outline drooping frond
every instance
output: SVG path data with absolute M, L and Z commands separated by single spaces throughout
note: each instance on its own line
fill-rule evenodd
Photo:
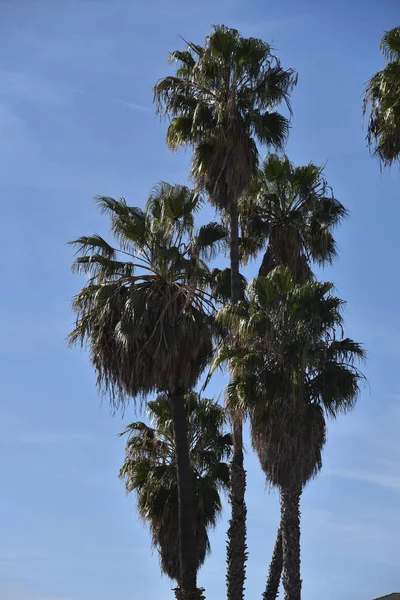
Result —
M 257 453 L 263 470 L 268 480 L 272 485 L 291 488 L 304 485 L 319 472 L 322 466 L 322 451 L 326 437 L 326 427 L 323 412 L 320 406 L 310 403 L 301 410 L 291 410 L 290 405 L 285 411 L 278 406 L 266 407 L 265 413 L 254 413 L 251 420 L 251 433 L 253 446 Z
M 212 222 L 200 227 L 197 233 L 195 240 L 196 246 L 200 255 L 208 261 L 216 257 L 217 253 L 224 249 L 226 246 L 228 235 L 226 228 L 221 224 L 216 222 Z
M 68 243 L 77 247 L 76 253 L 81 255 L 86 256 L 95 252 L 105 258 L 111 260 L 115 258 L 116 254 L 116 250 L 105 241 L 102 237 L 97 234 L 93 234 L 92 236 L 82 236 L 75 240 Z
M 400 60 L 400 27 L 396 27 L 391 30 L 386 31 L 381 41 L 380 47 L 383 54 L 388 61 L 393 61 Z
M 96 200 L 100 210 L 101 214 L 106 214 L 110 217 L 111 223 L 111 232 L 120 245 L 122 250 L 134 253 L 145 244 L 146 238 L 145 215 L 141 208 L 128 206 L 124 198 L 116 199 L 109 197 L 96 196 Z
M 217 302 L 225 303 L 229 302 L 231 295 L 231 270 L 229 267 L 222 270 L 218 268 L 213 269 L 210 274 L 210 287 L 212 295 Z M 240 277 L 240 287 L 242 296 L 244 297 L 247 283 L 245 278 L 242 274 Z

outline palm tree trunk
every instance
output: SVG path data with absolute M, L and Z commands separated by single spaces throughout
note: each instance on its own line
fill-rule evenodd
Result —
M 197 589 L 197 550 L 195 534 L 195 497 L 193 485 L 193 476 L 189 458 L 189 449 L 184 394 L 180 392 L 170 396 L 172 419 L 174 431 L 177 471 L 178 493 L 179 523 L 180 583 L 175 592 L 177 600 L 202 600 L 203 596 L 201 590 Z
M 278 595 L 279 586 L 282 573 L 283 563 L 282 534 L 281 525 L 279 527 L 275 544 L 272 558 L 270 566 L 266 589 L 263 595 L 263 600 L 275 600 Z
M 301 600 L 301 590 L 302 582 L 300 576 L 300 499 L 302 491 L 301 488 L 287 489 L 281 488 L 281 525 L 282 537 L 283 559 L 283 576 L 284 600 Z
M 245 502 L 246 474 L 244 467 L 243 444 L 242 431 L 243 427 L 241 414 L 237 413 L 232 417 L 233 429 L 233 454 L 230 475 L 230 489 L 231 519 L 229 523 L 227 549 L 227 600 L 244 600 L 244 584 L 246 576 L 246 569 L 245 565 L 247 557 L 246 532 L 246 520 L 247 510 Z M 238 220 L 238 212 L 237 199 L 233 198 L 230 207 L 230 255 L 231 277 L 231 302 L 235 304 L 242 299 L 239 265 Z
M 238 205 L 236 197 L 230 204 L 230 256 L 231 278 L 231 301 L 233 305 L 243 299 L 242 297 L 240 281 L 239 260 L 239 235 L 238 212 Z
M 227 596 L 228 600 L 243 600 L 244 596 L 244 583 L 246 576 L 246 570 L 245 565 L 247 557 L 246 532 L 246 520 L 247 510 L 244 498 L 246 486 L 246 474 L 243 465 L 242 416 L 239 413 L 233 416 L 233 457 L 231 462 L 230 481 L 230 490 L 231 518 L 228 529 L 227 560 L 228 565 L 227 574 Z

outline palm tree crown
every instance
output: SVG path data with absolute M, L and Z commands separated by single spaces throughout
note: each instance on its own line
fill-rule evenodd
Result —
M 176 51 L 171 54 L 171 61 L 178 64 L 176 75 L 163 78 L 155 87 L 155 98 L 159 112 L 172 117 L 167 134 L 167 142 L 172 149 L 188 144 L 195 147 L 192 174 L 195 180 L 206 188 L 212 202 L 221 208 L 227 208 L 232 200 L 232 193 L 238 198 L 247 187 L 256 170 L 258 159 L 256 141 L 281 149 L 287 135 L 289 126 L 288 120 L 273 109 L 284 101 L 290 109 L 289 94 L 296 82 L 296 74 L 292 69 L 284 70 L 279 61 L 272 53 L 270 45 L 257 38 L 243 38 L 238 31 L 222 26 L 214 26 L 203 47 L 189 42 L 184 51 Z
M 162 570 L 172 579 L 179 580 L 179 553 L 177 533 L 178 527 L 178 500 L 174 434 L 172 424 L 170 403 L 166 395 L 160 395 L 153 401 L 148 403 L 148 410 L 151 421 L 151 427 L 142 422 L 132 423 L 125 431 L 129 436 L 126 446 L 126 454 L 124 463 L 119 476 L 124 479 L 128 493 L 136 490 L 139 514 L 150 526 L 153 544 L 159 551 Z M 231 446 L 231 436 L 223 432 L 224 414 L 222 407 L 210 400 L 202 398 L 196 393 L 190 393 L 186 398 L 186 412 L 188 423 L 188 438 L 196 501 L 196 535 L 198 567 L 204 562 L 206 554 L 210 552 L 208 529 L 214 526 L 222 509 L 220 491 L 227 490 L 229 482 L 229 467 L 225 461 L 229 457 Z
M 259 275 L 267 275 L 269 271 L 278 266 L 287 266 L 296 281 L 304 281 L 311 276 L 311 263 L 323 264 L 332 261 L 336 254 L 336 246 L 332 231 L 346 215 L 347 211 L 339 201 L 335 198 L 324 177 L 322 168 L 310 163 L 304 166 L 295 167 L 286 156 L 281 157 L 272 154 L 264 159 L 247 195 L 240 201 L 239 210 L 243 233 L 241 252 L 245 260 L 266 247 Z
M 370 107 L 368 125 L 367 140 L 369 147 L 373 149 L 373 154 L 378 157 L 383 167 L 391 166 L 395 161 L 400 159 L 400 27 L 396 27 L 386 32 L 381 41 L 381 50 L 387 61 L 386 66 L 372 77 L 368 83 L 364 97 L 363 110 L 364 115 Z
M 219 361 L 228 358 L 230 352 L 234 379 L 229 387 L 230 401 L 251 413 L 252 438 L 264 471 L 272 484 L 285 487 L 304 484 L 321 468 L 321 452 L 325 438 L 325 414 L 332 417 L 353 407 L 359 391 L 359 385 L 363 377 L 354 362 L 365 357 L 362 347 L 351 339 L 339 336 L 343 323 L 341 312 L 344 303 L 331 294 L 334 285 L 311 280 L 297 285 L 287 269 L 278 268 L 267 277 L 259 277 L 250 285 L 248 306 L 243 304 L 236 312 L 230 305 L 220 310 L 219 319 L 230 322 L 241 342 L 239 354 L 235 347 L 222 350 Z
M 193 214 L 202 203 L 201 196 L 184 187 L 159 184 L 150 197 L 146 211 L 128 205 L 124 199 L 117 200 L 107 197 L 98 198 L 99 209 L 111 216 L 111 230 L 116 241 L 115 247 L 98 235 L 83 236 L 71 243 L 77 246 L 79 255 L 74 264 L 74 271 L 88 275 L 88 281 L 74 301 L 73 307 L 77 314 L 77 324 L 70 336 L 71 342 L 88 343 L 92 361 L 98 376 L 98 384 L 111 393 L 112 402 L 117 406 L 127 396 L 138 397 L 155 391 L 189 390 L 197 381 L 211 354 L 211 300 L 206 290 L 210 275 L 205 260 L 226 236 L 224 229 L 215 222 L 194 230 Z

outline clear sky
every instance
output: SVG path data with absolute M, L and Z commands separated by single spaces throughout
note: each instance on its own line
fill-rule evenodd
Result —
M 124 417 L 112 415 L 96 393 L 94 376 L 85 353 L 66 348 L 65 338 L 73 322 L 69 301 L 83 281 L 69 272 L 73 254 L 65 242 L 81 234 L 106 233 L 106 223 L 95 212 L 93 194 L 125 196 L 130 203 L 141 206 L 155 181 L 185 182 L 189 155 L 169 153 L 164 145 L 165 125 L 154 116 L 151 88 L 158 78 L 168 73 L 167 52 L 183 46 L 179 36 L 201 43 L 213 22 L 239 28 L 242 33 L 272 41 L 285 66 L 299 69 L 299 84 L 293 95 L 294 118 L 287 153 L 296 164 L 327 162 L 326 174 L 338 197 L 352 213 L 337 235 L 341 254 L 335 266 L 321 275 L 336 282 L 338 294 L 347 300 L 347 333 L 365 344 L 370 358 L 365 368 L 369 381 L 354 413 L 330 424 L 322 474 L 305 489 L 302 507 L 302 570 L 306 600 L 368 600 L 400 589 L 400 383 L 399 251 L 400 179 L 398 167 L 381 175 L 378 163 L 367 154 L 360 115 L 364 82 L 383 65 L 378 48 L 383 31 L 400 24 L 399 0 L 276 1 L 255 0 L 0 0 L 0 121 L 1 274 L 0 317 L 1 321 L 0 516 L 0 599 L 7 600 L 124 600 L 172 597 L 169 580 L 160 576 L 157 556 L 151 554 L 148 531 L 136 518 L 134 498 L 127 498 L 116 474 L 123 459 L 123 442 L 115 437 L 134 416 L 133 406 Z M 247 443 L 249 529 L 248 598 L 261 597 L 278 523 L 278 497 L 266 489 L 258 464 Z M 225 549 L 227 509 L 213 537 L 213 553 L 198 577 L 210 600 L 225 598 Z M 220 395 L 222 379 L 215 379 L 208 393 Z M 211 209 L 202 218 L 213 218 Z

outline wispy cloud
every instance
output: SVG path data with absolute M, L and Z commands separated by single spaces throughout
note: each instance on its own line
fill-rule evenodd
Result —
M 348 479 L 367 483 L 400 492 L 400 474 L 392 472 L 383 472 L 364 470 L 360 470 L 332 470 L 331 474 L 335 476 Z
M 126 108 L 131 111 L 152 112 L 154 110 L 150 107 L 118 99 L 112 98 L 111 101 L 112 102 L 116 104 L 120 105 Z
M 386 397 L 396 400 L 400 400 L 400 393 L 390 393 L 386 394 Z
M 398 521 L 396 522 L 392 519 L 392 515 L 388 515 L 388 519 L 382 518 L 382 514 L 372 514 L 369 512 L 367 516 L 358 518 L 334 513 L 328 510 L 321 509 L 317 510 L 313 509 L 312 511 L 303 510 L 304 524 L 305 522 L 304 535 L 321 538 L 321 535 L 328 537 L 333 541 L 336 538 L 342 539 L 346 538 L 351 545 L 348 549 L 354 550 L 354 546 L 361 547 L 365 546 L 366 542 L 374 542 L 374 546 L 365 549 L 375 551 L 379 544 L 398 540 Z

